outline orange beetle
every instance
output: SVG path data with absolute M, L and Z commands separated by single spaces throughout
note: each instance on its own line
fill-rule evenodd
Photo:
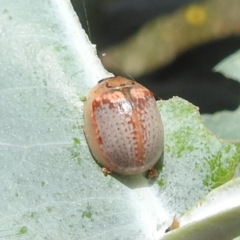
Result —
M 158 108 L 152 92 L 135 81 L 120 77 L 114 77 L 101 80 L 96 86 L 91 89 L 84 104 L 84 131 L 90 150 L 95 158 L 104 168 L 106 173 L 114 172 L 126 175 L 138 174 L 150 170 L 157 162 L 160 158 L 163 151 L 163 127 L 162 122 Z

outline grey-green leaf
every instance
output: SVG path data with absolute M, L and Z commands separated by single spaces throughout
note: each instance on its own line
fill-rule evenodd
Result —
M 231 78 L 240 82 L 240 50 L 225 59 L 218 64 L 214 69 L 216 71 L 220 72 L 226 76 L 227 77 Z
M 236 178 L 223 185 L 212 191 L 204 198 L 199 201 L 194 207 L 178 219 L 177 220 L 180 228 L 171 232 L 162 238 L 162 240 L 173 239 L 208 239 L 229 240 L 234 238 L 240 235 L 239 221 L 240 205 L 240 178 Z
M 240 114 L 240 107 L 234 111 L 223 111 L 213 114 L 207 114 L 203 115 L 203 120 L 207 127 L 217 135 L 222 138 L 234 141 L 240 141 L 240 132 L 239 128 Z M 219 72 L 232 79 L 236 80 L 240 82 L 240 51 L 237 51 L 237 52 L 228 57 L 219 63 L 214 69 L 214 70 Z M 240 100 L 240 95 L 239 98 Z
M 204 239 L 211 240 L 230 240 L 240 235 L 240 217 L 239 219 L 240 211 L 240 207 L 236 207 L 226 211 L 218 213 L 218 214 L 203 220 L 199 222 L 195 222 L 191 224 L 185 226 L 167 234 L 159 240 L 184 240 L 188 239 L 195 240 L 200 240 Z
M 240 142 L 240 128 L 239 124 L 240 120 L 240 107 L 239 107 L 234 111 L 224 111 L 218 112 L 214 114 L 206 114 L 202 115 L 203 120 L 205 125 L 214 133 L 218 136 L 224 139 L 226 139 L 232 141 Z
M 212 189 L 231 179 L 240 158 L 240 144 L 227 143 L 217 138 L 204 128 L 196 107 L 179 98 L 174 98 L 168 101 L 160 101 L 159 106 L 165 129 L 165 153 L 159 177 L 155 180 L 148 180 L 143 175 L 128 177 L 114 175 L 105 177 L 91 155 L 84 137 L 82 107 L 87 91 L 101 79 L 111 75 L 104 70 L 96 56 L 94 46 L 89 42 L 76 17 L 68 0 L 53 0 L 45 1 L 21 0 L 13 1 L 1 0 L 0 5 L 1 22 L 0 27 L 0 65 L 1 69 L 0 88 L 0 115 L 0 174 L 1 178 L 0 237 L 16 239 L 20 236 L 26 239 L 125 239 L 151 240 L 159 238 L 175 214 L 184 212 Z

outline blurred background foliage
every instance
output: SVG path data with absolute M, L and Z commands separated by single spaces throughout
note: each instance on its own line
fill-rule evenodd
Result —
M 179 96 L 189 101 L 200 108 L 200 113 L 212 113 L 223 110 L 234 110 L 240 105 L 240 83 L 226 78 L 222 75 L 212 71 L 213 67 L 226 57 L 240 49 L 240 0 L 207 0 L 203 1 L 189 0 L 170 0 L 166 1 L 152 0 L 71 0 L 74 8 L 78 15 L 82 25 L 92 42 L 97 45 L 97 50 L 105 68 L 116 75 L 121 75 L 133 78 L 147 87 L 155 94 L 157 98 L 168 99 L 174 96 Z

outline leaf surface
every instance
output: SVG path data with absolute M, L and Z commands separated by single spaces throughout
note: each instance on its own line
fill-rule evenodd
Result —
M 105 177 L 91 155 L 85 140 L 83 129 L 82 101 L 90 88 L 101 79 L 112 75 L 105 71 L 96 55 L 95 50 L 82 30 L 68 0 L 34 1 L 28 0 L 16 2 L 0 0 L 1 12 L 0 65 L 1 69 L 0 76 L 0 115 L 0 174 L 1 178 L 0 237 L 16 239 L 20 236 L 24 239 L 92 239 L 157 239 L 162 235 L 176 213 L 183 213 L 212 189 L 231 179 L 240 158 L 240 149 L 239 144 L 225 142 L 212 135 L 203 125 L 197 109 L 186 101 L 179 98 L 158 102 L 165 129 L 165 149 L 163 162 L 159 176 L 156 180 L 148 180 L 143 175 L 127 177 L 115 175 Z

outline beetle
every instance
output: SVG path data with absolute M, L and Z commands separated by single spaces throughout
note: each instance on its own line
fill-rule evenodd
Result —
M 135 81 L 122 77 L 117 76 L 104 79 L 99 81 L 97 85 L 90 90 L 84 104 L 84 131 L 87 142 L 93 156 L 103 167 L 105 173 L 108 174 L 114 172 L 126 175 L 130 175 L 137 174 L 151 170 L 161 157 L 163 150 L 163 142 L 164 134 L 162 121 L 153 93 L 143 86 Z

